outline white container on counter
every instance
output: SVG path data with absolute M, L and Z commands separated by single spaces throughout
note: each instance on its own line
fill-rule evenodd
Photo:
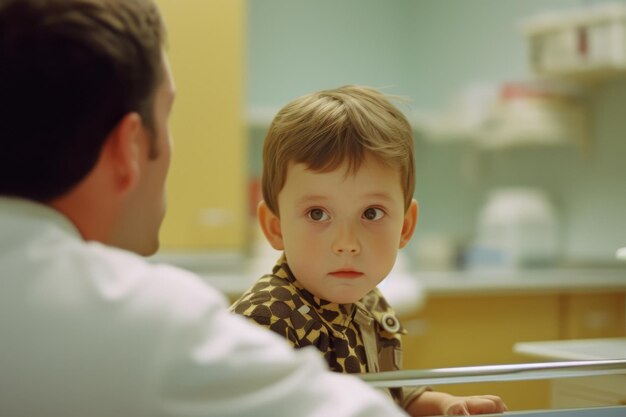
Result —
M 477 236 L 468 260 L 468 266 L 473 269 L 488 268 L 516 268 L 530 266 L 550 265 L 557 259 L 559 254 L 558 221 L 555 209 L 546 194 L 541 190 L 529 188 L 505 188 L 491 192 L 485 205 L 479 214 Z

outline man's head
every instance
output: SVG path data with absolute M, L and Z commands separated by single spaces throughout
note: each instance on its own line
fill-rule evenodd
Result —
M 333 170 L 346 162 L 352 172 L 356 172 L 367 154 L 383 163 L 399 170 L 405 197 L 405 209 L 409 206 L 413 195 L 415 180 L 412 130 L 405 116 L 381 93 L 374 89 L 360 86 L 344 86 L 335 89 L 322 91 L 303 96 L 289 103 L 278 112 L 270 127 L 264 143 L 262 185 L 263 198 L 268 207 L 278 215 L 280 211 L 277 202 L 279 194 L 285 184 L 289 163 L 303 163 L 314 171 L 327 172 Z
M 107 135 L 125 114 L 135 110 L 149 127 L 152 123 L 153 101 L 156 88 L 162 77 L 161 54 L 164 32 L 158 13 L 150 1 L 120 0 L 1 0 L 0 6 L 0 195 L 13 195 L 45 202 L 65 194 L 82 179 L 94 165 Z
M 319 298 L 336 303 L 352 303 L 361 298 L 387 276 L 395 261 L 398 249 L 406 245 L 412 236 L 417 218 L 417 202 L 412 199 L 414 183 L 413 141 L 410 126 L 404 116 L 381 94 L 370 88 L 348 86 L 305 96 L 289 104 L 278 113 L 269 130 L 264 149 L 263 200 L 258 211 L 260 224 L 269 242 L 275 249 L 284 250 L 290 267 L 300 284 Z
M 168 108 L 173 87 L 163 49 L 165 30 L 158 11 L 152 0 L 0 0 L 0 195 L 21 197 L 52 205 L 70 217 L 86 239 L 98 240 L 144 253 L 153 252 L 158 244 L 158 236 L 129 239 L 127 234 L 132 230 L 140 234 L 155 235 L 159 230 L 141 230 L 139 225 L 147 221 L 160 203 L 144 201 L 144 214 L 140 213 L 139 195 L 148 195 L 146 183 L 158 181 L 150 178 L 154 164 L 165 165 L 169 160 L 169 138 L 164 118 L 169 110 L 156 109 L 160 100 Z M 135 173 L 114 185 L 113 173 L 117 170 L 118 176 L 131 170 Z M 167 165 L 159 169 L 167 171 Z

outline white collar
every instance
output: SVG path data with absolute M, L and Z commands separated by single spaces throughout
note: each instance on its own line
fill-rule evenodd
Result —
M 80 232 L 70 219 L 62 213 L 48 205 L 30 200 L 16 197 L 0 196 L 0 218 L 5 217 L 18 218 L 25 221 L 32 222 L 51 223 L 60 229 L 67 233 L 82 239 Z

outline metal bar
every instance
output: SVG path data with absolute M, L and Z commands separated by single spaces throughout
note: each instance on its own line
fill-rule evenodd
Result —
M 507 411 L 506 414 L 484 414 L 480 417 L 622 417 L 626 416 L 626 406 L 594 406 L 592 407 L 574 409 L 553 409 L 535 410 L 513 411 Z
M 405 370 L 362 374 L 358 376 L 374 387 L 384 388 L 429 385 L 503 381 L 514 381 L 565 378 L 617 374 L 626 374 L 626 359 L 615 359 L 613 360 L 602 360 L 551 362 L 478 366 L 433 369 L 425 370 Z

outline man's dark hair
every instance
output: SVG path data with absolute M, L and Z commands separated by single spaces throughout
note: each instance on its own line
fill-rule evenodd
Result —
M 0 0 L 0 195 L 16 196 L 45 202 L 62 195 L 80 182 L 95 164 L 107 135 L 126 113 L 135 111 L 141 115 L 144 125 L 154 134 L 153 110 L 155 93 L 162 78 L 162 48 L 165 36 L 163 24 L 158 11 L 152 0 Z M 157 154 L 152 142 L 151 155 Z

